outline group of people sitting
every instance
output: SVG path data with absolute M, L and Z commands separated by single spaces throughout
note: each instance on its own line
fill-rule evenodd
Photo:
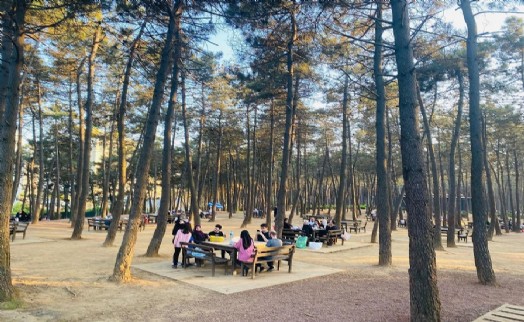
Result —
M 333 219 L 327 220 L 326 219 L 318 220 L 313 216 L 308 220 L 304 220 L 302 228 L 303 235 L 309 237 L 307 238 L 311 241 L 314 235 L 314 231 L 317 231 L 316 235 L 320 237 L 321 236 L 325 236 L 329 230 L 337 230 L 338 228 L 335 223 Z
M 172 234 L 174 235 L 173 242 L 175 250 L 174 251 L 172 267 L 177 269 L 179 261 L 180 253 L 182 249 L 180 242 L 192 242 L 196 244 L 209 240 L 209 236 L 224 236 L 221 224 L 216 224 L 213 231 L 206 234 L 202 230 L 201 225 L 195 225 L 194 229 L 191 229 L 191 225 L 186 218 L 180 217 L 176 219 Z M 237 263 L 239 265 L 244 261 L 249 261 L 254 253 L 255 243 L 253 239 L 247 230 L 243 230 L 240 235 L 240 239 L 234 243 L 234 247 L 238 250 Z M 269 231 L 267 224 L 263 223 L 255 236 L 257 242 L 264 242 L 269 247 L 275 247 L 282 246 L 282 241 L 277 237 L 277 233 L 273 230 Z M 261 272 L 266 271 L 271 272 L 274 268 L 273 262 L 268 262 L 266 267 L 258 264 L 256 268 Z
M 255 245 L 254 239 L 252 238 L 247 230 L 243 230 L 240 235 L 240 239 L 233 245 L 238 250 L 238 254 L 237 263 L 239 266 L 243 262 L 250 261 L 254 253 Z M 270 232 L 266 223 L 260 225 L 260 230 L 257 230 L 256 237 L 256 242 L 264 242 L 267 247 L 277 247 L 282 246 L 282 241 L 278 237 L 276 231 L 272 230 Z M 273 271 L 274 267 L 274 262 L 267 262 L 267 268 L 261 264 L 256 265 L 255 269 L 259 270 L 260 273 L 266 270 L 269 272 Z M 249 269 L 249 266 L 244 266 L 244 274 L 246 274 Z
M 174 252 L 173 259 L 172 267 L 177 269 L 181 250 L 181 242 L 192 242 L 197 244 L 206 241 L 208 241 L 210 236 L 219 236 L 223 237 L 222 227 L 220 224 L 216 224 L 214 230 L 206 234 L 202 230 L 201 225 L 195 225 L 194 229 L 191 228 L 191 225 L 187 218 L 181 216 L 176 219 L 175 224 L 173 228 L 172 234 L 174 235 L 173 242 L 175 250 Z

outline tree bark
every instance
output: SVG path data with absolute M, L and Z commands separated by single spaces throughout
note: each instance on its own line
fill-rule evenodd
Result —
M 481 284 L 490 285 L 496 284 L 495 274 L 493 269 L 487 241 L 486 226 L 486 215 L 484 195 L 483 168 L 483 149 L 481 139 L 482 130 L 481 125 L 480 100 L 480 87 L 478 63 L 477 32 L 475 19 L 470 6 L 470 0 L 461 0 L 460 4 L 468 30 L 467 43 L 467 59 L 469 86 L 470 131 L 471 153 L 471 188 L 473 223 L 473 233 L 472 238 L 477 276 Z
M 428 144 L 427 145 L 431 167 L 432 180 L 433 204 L 433 215 L 435 223 L 433 234 L 434 248 L 438 250 L 444 250 L 441 241 L 441 212 L 439 180 L 436 161 L 433 147 L 432 138 L 429 121 L 427 115 L 418 84 L 417 85 L 417 98 L 423 119 L 424 127 L 427 139 Z
M 383 32 L 382 21 L 382 0 L 376 0 L 377 7 L 376 11 L 375 28 L 374 63 L 374 78 L 376 91 L 375 95 L 376 103 L 376 162 L 377 184 L 376 202 L 377 206 L 377 217 L 379 228 L 379 266 L 390 266 L 392 263 L 391 238 L 391 219 L 388 198 L 388 175 L 386 149 L 386 128 L 385 124 L 386 114 L 386 98 L 382 64 L 383 57 L 382 50 L 382 36 Z
M 185 143 L 184 141 L 185 153 L 185 161 L 187 169 L 186 175 L 190 192 L 190 205 L 192 217 L 193 221 L 195 225 L 200 224 L 200 218 L 198 213 L 197 194 L 197 190 L 195 186 L 192 167 L 192 158 L 190 149 L 190 145 L 189 128 L 186 110 L 186 103 L 185 80 L 185 72 L 181 72 L 182 78 L 181 87 L 182 93 L 182 118 L 184 129 L 184 135 Z
M 94 88 L 93 84 L 95 73 L 95 60 L 100 43 L 101 34 L 102 30 L 100 24 L 96 30 L 93 38 L 93 42 L 88 60 L 87 94 L 85 108 L 85 121 L 86 125 L 84 146 L 83 153 L 83 162 L 81 166 L 82 172 L 82 186 L 78 203 L 78 210 L 71 239 L 76 240 L 81 239 L 84 223 L 87 199 L 89 188 L 90 166 L 91 143 L 93 123 L 92 116 L 93 116 Z
M 135 57 L 136 50 L 148 20 L 144 19 L 140 28 L 139 32 L 131 44 L 128 60 L 126 66 L 122 87 L 122 91 L 117 118 L 118 144 L 118 192 L 112 212 L 113 219 L 105 239 L 103 246 L 112 246 L 115 238 L 122 213 L 124 209 L 124 204 L 126 177 L 126 171 L 127 167 L 126 162 L 125 135 L 125 124 L 124 126 L 125 115 L 127 108 L 127 96 L 132 67 Z
M 173 7 L 165 8 L 169 10 L 169 25 L 165 43 L 162 52 L 160 64 L 156 77 L 153 97 L 147 120 L 142 148 L 139 157 L 136 180 L 132 204 L 128 222 L 117 257 L 113 272 L 110 280 L 117 282 L 125 282 L 131 280 L 131 264 L 133 257 L 137 237 L 138 227 L 141 221 L 141 211 L 148 182 L 148 177 L 154 144 L 156 130 L 165 89 L 164 89 L 170 69 L 171 69 L 175 27 L 176 16 L 180 15 L 182 11 L 182 7 L 181 0 L 176 0 Z
M 464 82 L 462 73 L 458 67 L 455 72 L 459 87 L 459 98 L 457 108 L 457 114 L 450 145 L 449 170 L 448 176 L 449 188 L 449 196 L 447 214 L 448 231 L 447 232 L 447 247 L 456 247 L 455 240 L 455 222 L 456 212 L 461 213 L 460 208 L 456 211 L 456 202 L 455 202 L 457 193 L 456 188 L 455 161 L 455 153 L 458 141 L 460 135 L 460 131 L 464 98 Z
M 279 187 L 277 197 L 277 218 L 275 218 L 275 227 L 279 238 L 281 238 L 286 209 L 286 187 L 289 169 L 289 158 L 291 142 L 291 137 L 293 106 L 293 97 L 294 61 L 294 44 L 297 38 L 297 22 L 295 16 L 294 8 L 292 8 L 290 14 L 291 25 L 290 26 L 290 35 L 287 47 L 287 51 L 286 55 L 287 59 L 287 75 L 286 116 L 284 132 L 284 137 Z
M 17 297 L 12 283 L 10 263 L 9 228 L 9 222 L 12 206 L 13 172 L 13 156 L 15 152 L 16 121 L 19 109 L 19 87 L 21 79 L 21 71 L 24 64 L 24 36 L 25 16 L 28 3 L 22 0 L 14 0 L 10 1 L 2 1 L 0 5 L 0 12 L 4 12 L 0 21 L 2 33 L 2 38 L 0 44 L 0 55 L 2 59 L 0 63 L 0 215 L 0 302 L 9 301 Z
M 395 43 L 395 55 L 398 72 L 400 118 L 401 126 L 401 149 L 403 169 L 403 174 L 406 190 L 406 206 L 408 214 L 409 255 L 410 265 L 409 271 L 410 287 L 410 321 L 440 321 L 440 304 L 436 273 L 436 261 L 432 235 L 432 226 L 427 206 L 428 202 L 428 196 L 421 141 L 418 131 L 418 117 L 416 79 L 410 35 L 410 22 L 407 0 L 395 0 L 391 2 L 393 17 L 393 28 Z
M 157 215 L 157 224 L 146 253 L 147 257 L 157 256 L 166 230 L 167 222 L 167 215 L 169 208 L 172 168 L 172 149 L 171 140 L 173 136 L 173 126 L 175 115 L 175 110 L 177 99 L 179 81 L 180 61 L 182 44 L 181 29 L 180 31 L 181 21 L 181 12 L 175 15 L 174 30 L 175 43 L 174 52 L 174 58 L 171 81 L 170 97 L 164 123 L 164 134 L 162 158 L 162 175 L 161 182 L 162 186 L 160 203 Z

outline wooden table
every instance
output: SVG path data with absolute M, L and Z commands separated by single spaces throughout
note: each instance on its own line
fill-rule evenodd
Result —
M 224 257 L 224 252 L 227 252 L 229 255 L 232 263 L 231 268 L 232 266 L 232 275 L 236 275 L 236 269 L 237 249 L 233 246 L 229 244 L 229 241 L 225 241 L 223 242 L 201 242 L 200 244 L 207 246 L 213 247 L 216 250 L 221 250 L 222 252 L 222 257 Z

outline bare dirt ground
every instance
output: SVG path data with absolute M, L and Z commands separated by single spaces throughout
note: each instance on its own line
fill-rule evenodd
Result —
M 264 288 L 226 295 L 133 268 L 133 280 L 125 284 L 116 284 L 106 280 L 112 273 L 123 232 L 119 232 L 114 247 L 101 247 L 106 232 L 84 231 L 82 240 L 70 241 L 71 230 L 67 222 L 39 222 L 29 227 L 25 242 L 20 234 L 11 245 L 11 265 L 13 281 L 24 304 L 19 309 L 0 311 L 0 321 L 240 321 L 263 320 L 290 321 L 409 321 L 408 243 L 407 230 L 402 228 L 393 233 L 393 266 L 388 268 L 378 267 L 378 245 L 369 243 L 371 233 L 353 235 L 349 243 L 368 246 L 332 253 L 296 252 L 296 260 L 342 269 L 343 272 Z M 442 306 L 441 315 L 443 321 L 470 321 L 505 303 L 524 306 L 524 234 L 511 234 L 497 237 L 489 245 L 491 255 L 499 286 L 495 287 L 482 286 L 477 281 L 471 241 L 458 247 L 437 252 L 438 284 Z M 150 258 L 143 257 L 156 225 L 148 225 L 145 231 L 139 232 L 133 264 L 149 263 L 163 261 L 170 266 L 172 257 L 171 230 L 173 225 L 169 225 L 160 252 L 160 257 Z M 227 219 L 227 214 L 221 213 L 217 221 L 223 225 L 225 233 L 233 230 L 239 236 L 241 218 Z M 262 220 L 254 219 L 248 230 L 254 232 Z M 210 231 L 215 223 L 203 222 L 204 231 Z

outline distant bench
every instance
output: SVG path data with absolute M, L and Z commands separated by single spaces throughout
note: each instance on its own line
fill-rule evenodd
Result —
M 241 261 L 241 270 L 244 275 L 245 270 L 243 269 L 250 267 L 251 269 L 251 278 L 254 279 L 257 264 L 278 261 L 277 270 L 279 270 L 281 261 L 283 260 L 288 261 L 288 273 L 291 273 L 292 267 L 292 260 L 295 249 L 295 245 L 289 245 L 277 247 L 268 247 L 264 245 L 257 245 L 253 254 L 250 260 L 246 261 Z
M 23 239 L 25 239 L 27 229 L 29 225 L 29 223 L 24 223 L 18 222 L 20 223 L 10 223 L 10 236 L 12 241 L 14 241 L 17 233 L 22 233 L 23 235 Z
M 337 230 L 328 230 L 326 235 L 320 236 L 319 235 L 318 240 L 322 242 L 326 242 L 326 246 L 331 246 L 336 244 L 339 238 L 342 240 L 342 246 L 344 243 L 344 239 L 341 238 L 342 233 L 343 235 L 343 230 L 339 229 Z

